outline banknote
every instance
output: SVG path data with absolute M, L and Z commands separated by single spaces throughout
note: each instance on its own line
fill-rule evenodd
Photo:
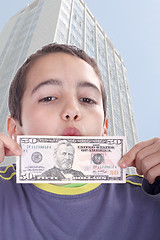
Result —
M 118 164 L 119 161 L 125 153 L 125 137 L 87 137 L 43 136 L 23 136 L 17 136 L 17 141 L 22 149 L 22 155 L 17 157 L 17 183 L 54 183 L 52 184 L 61 183 L 98 183 L 96 182 L 105 183 L 126 183 L 126 174 L 125 169 L 120 168 Z

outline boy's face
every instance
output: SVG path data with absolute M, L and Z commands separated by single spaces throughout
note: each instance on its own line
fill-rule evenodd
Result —
M 22 112 L 21 116 L 22 122 L 22 128 L 16 120 L 16 134 L 35 135 L 52 135 L 56 136 L 60 135 L 77 136 L 101 136 L 107 134 L 107 130 L 104 124 L 104 116 L 101 90 L 100 85 L 100 81 L 93 68 L 85 61 L 77 57 L 64 53 L 52 53 L 38 59 L 33 65 L 27 75 L 26 82 L 27 82 L 26 87 L 22 100 Z

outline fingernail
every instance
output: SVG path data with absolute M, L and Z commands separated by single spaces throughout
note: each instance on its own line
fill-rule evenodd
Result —
M 123 168 L 127 167 L 125 161 L 124 163 L 121 159 L 120 164 L 120 166 Z
M 21 149 L 16 149 L 16 153 L 17 155 L 21 155 Z

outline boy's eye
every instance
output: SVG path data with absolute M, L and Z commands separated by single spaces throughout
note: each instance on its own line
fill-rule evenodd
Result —
M 81 98 L 80 101 L 88 104 L 95 104 L 95 101 L 89 98 Z
M 39 100 L 39 102 L 50 102 L 56 100 L 56 98 L 52 96 L 47 96 L 49 97 L 45 97 Z

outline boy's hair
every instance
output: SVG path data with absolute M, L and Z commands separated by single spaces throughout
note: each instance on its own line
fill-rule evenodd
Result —
M 32 67 L 33 63 L 38 59 L 41 57 L 51 53 L 63 52 L 71 55 L 76 56 L 82 59 L 92 66 L 100 81 L 102 96 L 104 115 L 104 120 L 106 116 L 106 95 L 104 86 L 99 69 L 95 60 L 87 55 L 84 51 L 74 46 L 63 44 L 52 43 L 43 47 L 35 53 L 30 56 L 19 69 L 16 74 L 11 84 L 9 92 L 9 103 L 8 103 L 11 116 L 15 119 L 19 121 L 20 126 L 22 126 L 21 115 L 21 111 L 22 105 L 21 107 L 21 102 L 26 86 L 26 78 L 27 74 Z

